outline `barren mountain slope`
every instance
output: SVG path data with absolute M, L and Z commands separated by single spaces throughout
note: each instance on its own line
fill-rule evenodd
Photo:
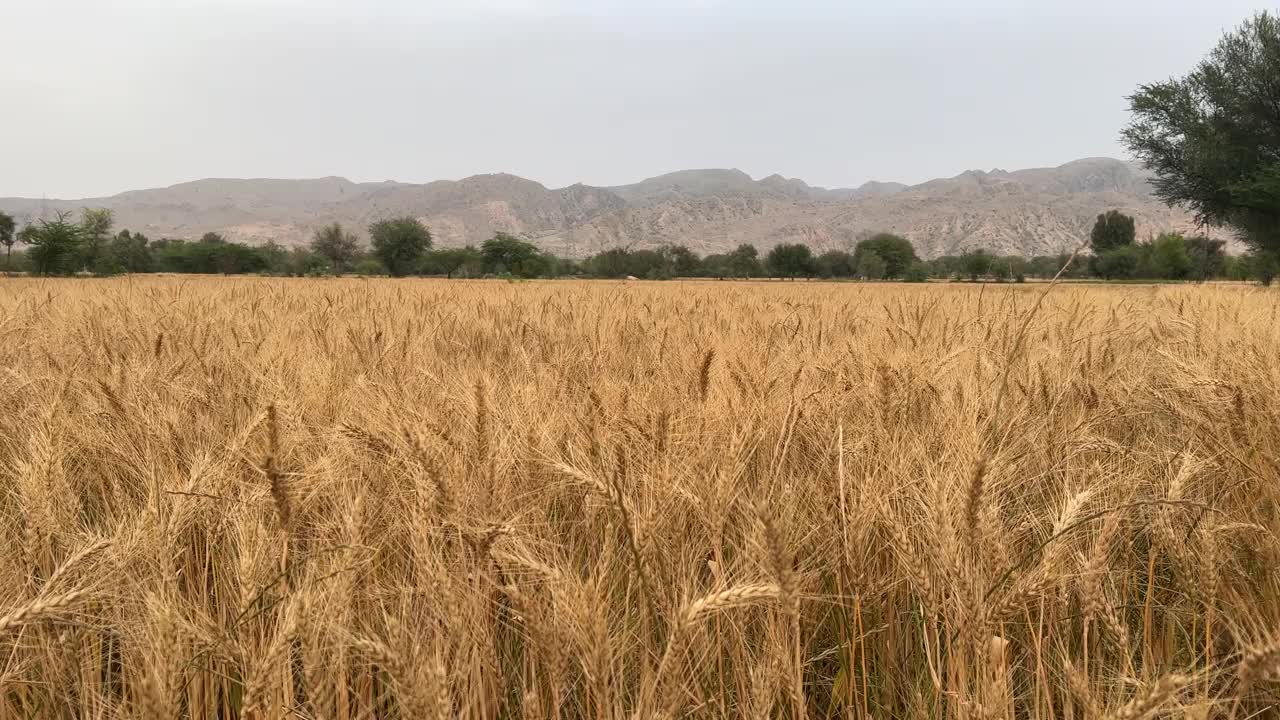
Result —
M 248 242 L 304 243 L 319 224 L 337 221 L 361 231 L 380 218 L 409 214 L 424 219 L 442 246 L 478 243 L 500 231 L 521 235 L 552 251 L 578 256 L 616 246 L 645 247 L 681 242 L 702 253 L 719 252 L 750 242 L 763 250 L 781 242 L 804 242 L 818 249 L 849 247 L 860 237 L 882 230 L 900 233 L 912 240 L 924 257 L 981 247 L 1004 253 L 1038 254 L 1068 250 L 1085 238 L 1096 214 L 1115 207 L 1136 216 L 1140 238 L 1170 229 L 1193 230 L 1188 214 L 1167 208 L 1151 197 L 1145 174 L 1133 164 L 1106 158 L 1090 158 L 1055 167 L 1012 171 L 971 171 L 913 186 L 873 182 L 854 189 L 824 189 L 775 174 L 757 181 L 739 170 L 685 170 L 610 189 L 579 184 L 555 190 L 515 175 L 497 174 L 423 184 L 354 182 L 335 177 L 306 180 L 253 180 L 211 179 L 87 200 L 0 199 L 0 208 L 24 220 L 89 205 L 115 209 L 117 224 L 156 237 L 196 237 L 209 230 Z

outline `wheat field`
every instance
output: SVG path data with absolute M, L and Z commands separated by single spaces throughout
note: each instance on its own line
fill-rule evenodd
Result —
M 1275 714 L 1280 666 L 1280 326 L 1280 293 L 1245 286 L 1159 287 L 307 280 L 241 278 L 68 280 L 6 279 L 0 282 L 0 467 L 4 480 L 0 566 L 0 718 L 955 718 L 1247 718 Z

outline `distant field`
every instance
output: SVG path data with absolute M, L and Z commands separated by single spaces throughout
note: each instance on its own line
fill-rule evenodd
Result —
M 0 398 L 1 529 L 9 551 L 0 555 L 0 717 L 173 718 L 887 718 L 1255 717 L 1280 701 L 1269 675 L 1280 657 L 1280 292 L 1241 285 L 1143 286 L 677 282 L 493 282 L 151 277 L 98 280 L 7 279 L 0 283 L 0 349 L 6 391 Z

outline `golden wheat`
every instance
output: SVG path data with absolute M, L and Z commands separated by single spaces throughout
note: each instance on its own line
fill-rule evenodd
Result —
M 1012 286 L 687 282 L 496 282 L 147 277 L 89 281 L 9 278 L 0 284 L 0 367 L 9 391 L 0 396 L 0 529 L 13 552 L 0 554 L 0 717 L 191 718 L 760 718 L 1042 718 L 1259 717 L 1280 705 L 1275 638 L 1280 637 L 1280 293 L 1244 286 Z

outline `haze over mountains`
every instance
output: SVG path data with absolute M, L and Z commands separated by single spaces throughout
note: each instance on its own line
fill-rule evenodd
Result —
M 143 232 L 152 238 L 195 237 L 212 230 L 238 241 L 295 245 L 307 242 L 316 226 L 337 221 L 361 232 L 377 219 L 407 214 L 422 218 L 441 247 L 479 243 L 501 230 L 523 237 L 554 253 L 578 257 L 613 247 L 651 247 L 666 243 L 681 243 L 700 253 L 721 252 L 747 242 L 763 250 L 783 242 L 803 242 L 818 250 L 849 247 L 867 234 L 885 230 L 906 236 L 926 258 L 981 247 L 1001 253 L 1029 255 L 1069 251 L 1087 236 L 1096 214 L 1115 207 L 1136 217 L 1139 239 L 1168 230 L 1195 230 L 1189 214 L 1166 207 L 1151 195 L 1146 173 L 1134 164 L 1107 158 L 1088 158 L 1048 169 L 973 171 L 912 186 L 876 181 L 851 189 L 824 189 L 776 174 L 757 180 L 736 169 L 683 170 L 623 186 L 599 187 L 578 184 L 556 190 L 509 174 L 478 175 L 456 181 L 355 183 L 339 177 L 296 180 L 264 179 L 205 179 L 158 189 L 128 191 L 111 197 L 70 200 L 0 198 L 0 209 L 14 215 L 20 222 L 86 206 L 114 209 L 117 227 Z

